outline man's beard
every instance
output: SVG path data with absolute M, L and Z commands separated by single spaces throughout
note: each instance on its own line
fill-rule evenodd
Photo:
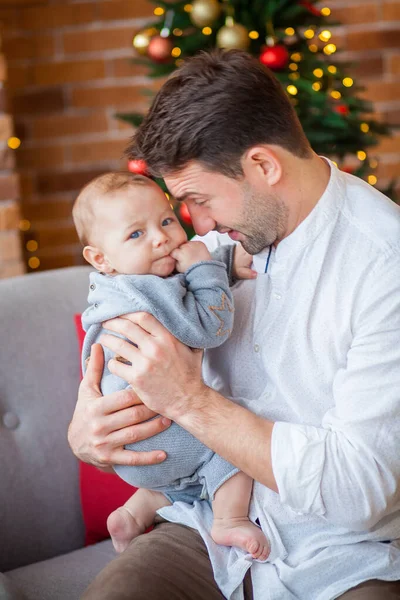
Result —
M 282 239 L 287 225 L 288 209 L 282 201 L 277 195 L 265 195 L 257 193 L 251 188 L 249 184 L 245 183 L 243 187 L 243 215 L 241 220 L 241 224 L 232 228 L 242 233 L 245 237 L 241 242 L 242 246 L 249 254 L 253 255 L 257 254 L 267 247 Z

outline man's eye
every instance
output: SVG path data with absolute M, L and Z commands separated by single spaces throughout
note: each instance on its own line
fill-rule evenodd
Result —
M 162 226 L 166 226 L 173 222 L 175 220 L 172 218 L 167 218 L 162 221 Z
M 143 232 L 138 230 L 138 231 L 133 232 L 130 236 L 131 239 L 136 239 L 140 237 L 142 234 L 143 236 Z

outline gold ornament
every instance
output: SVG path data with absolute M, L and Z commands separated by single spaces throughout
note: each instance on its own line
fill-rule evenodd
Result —
M 154 28 L 148 28 L 136 34 L 133 40 L 133 45 L 137 52 L 142 55 L 146 55 L 147 53 L 148 47 L 151 40 L 158 32 L 158 30 Z
M 239 49 L 246 50 L 250 43 L 250 39 L 248 34 L 248 30 L 242 24 L 235 23 L 231 25 L 228 24 L 222 27 L 218 32 L 216 40 L 218 47 L 226 49 Z
M 212 25 L 219 16 L 221 12 L 221 6 L 217 0 L 195 0 L 192 4 L 192 9 L 190 13 L 190 18 L 193 24 L 200 28 Z

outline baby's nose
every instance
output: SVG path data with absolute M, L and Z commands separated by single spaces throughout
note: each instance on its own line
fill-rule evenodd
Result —
M 166 235 L 166 233 L 162 231 L 161 231 L 155 236 L 154 241 L 154 245 L 157 246 L 161 245 L 167 242 L 169 239 L 168 235 Z

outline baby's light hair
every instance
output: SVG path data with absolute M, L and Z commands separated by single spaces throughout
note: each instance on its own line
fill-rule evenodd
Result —
M 72 211 L 72 216 L 79 239 L 83 246 L 89 246 L 96 216 L 95 211 L 96 201 L 114 192 L 120 191 L 127 187 L 136 186 L 151 185 L 151 180 L 142 175 L 122 171 L 120 172 L 109 172 L 97 177 L 84 186 L 74 203 Z

